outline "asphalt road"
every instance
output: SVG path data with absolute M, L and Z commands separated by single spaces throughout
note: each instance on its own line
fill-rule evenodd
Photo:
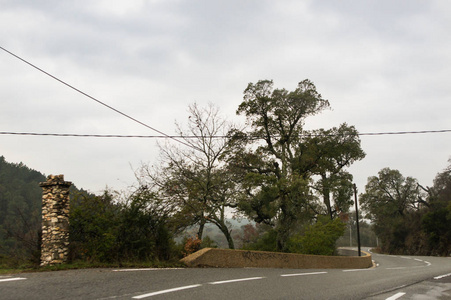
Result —
M 372 254 L 377 267 L 363 270 L 325 269 L 217 269 L 210 268 L 200 269 L 99 269 L 33 273 L 5 276 L 0 276 L 0 299 L 213 299 L 217 300 L 224 299 L 391 299 L 451 299 L 451 258 L 408 256 L 391 256 Z

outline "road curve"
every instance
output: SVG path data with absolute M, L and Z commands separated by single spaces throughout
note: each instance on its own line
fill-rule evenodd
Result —
M 6 276 L 0 276 L 0 299 L 216 299 L 360 299 L 412 299 L 418 296 L 425 296 L 417 299 L 440 299 L 437 297 L 451 298 L 451 258 L 408 256 L 393 256 L 373 254 L 376 267 L 369 269 L 245 269 L 216 269 L 212 268 L 200 269 L 97 269 L 34 273 Z

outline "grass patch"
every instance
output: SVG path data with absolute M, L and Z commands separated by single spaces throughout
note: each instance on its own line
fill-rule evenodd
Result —
M 56 265 L 42 267 L 28 262 L 23 262 L 13 261 L 5 257 L 0 256 L 0 275 L 21 273 L 28 272 L 42 272 L 51 271 L 72 270 L 79 269 L 102 268 L 174 268 L 185 267 L 185 265 L 178 260 L 168 261 L 131 261 L 127 262 L 105 263 L 99 262 L 77 261 Z
M 35 267 L 32 263 L 1 255 L 0 256 L 0 275 L 5 274 L 12 274 L 19 273 L 23 272 L 27 270 L 31 270 Z
M 50 271 L 69 270 L 78 269 L 101 268 L 166 268 L 185 267 L 185 265 L 178 261 L 165 261 L 133 262 L 104 263 L 98 262 L 75 261 L 75 262 L 50 266 L 39 267 L 37 271 Z

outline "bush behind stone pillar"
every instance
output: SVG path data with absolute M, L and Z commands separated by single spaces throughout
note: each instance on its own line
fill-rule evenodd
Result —
M 69 189 L 72 183 L 64 180 L 64 175 L 49 175 L 46 182 L 39 183 L 43 190 L 42 201 L 42 231 L 41 254 L 41 266 L 59 264 L 66 262 L 68 258 L 69 246 L 69 216 L 70 208 Z

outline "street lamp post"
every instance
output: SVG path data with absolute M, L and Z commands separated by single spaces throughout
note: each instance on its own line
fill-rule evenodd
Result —
M 361 256 L 361 246 L 360 239 L 359 222 L 358 204 L 357 195 L 357 189 L 355 184 L 353 184 L 355 200 L 356 219 L 357 230 L 357 234 L 358 252 L 358 256 Z

